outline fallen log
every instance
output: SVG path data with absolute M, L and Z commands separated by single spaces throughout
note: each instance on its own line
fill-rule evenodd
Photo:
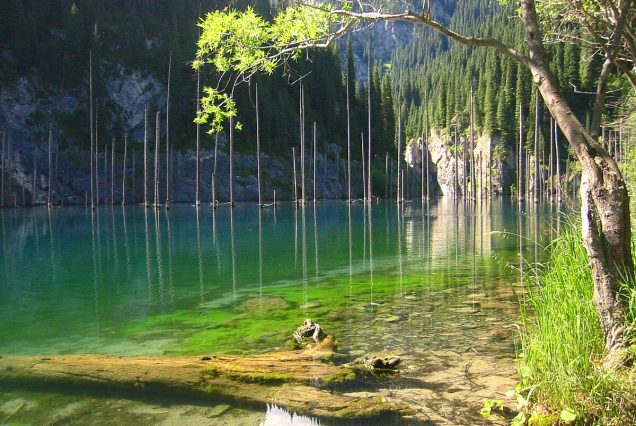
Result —
M 197 357 L 191 356 L 159 357 L 123 357 L 93 354 L 41 356 L 0 356 L 0 384 L 44 384 L 60 386 L 66 389 L 80 389 L 87 387 L 180 396 L 188 396 L 212 400 L 228 399 L 243 403 L 262 405 L 274 404 L 300 414 L 330 418 L 369 418 L 390 415 L 397 416 L 413 414 L 407 406 L 389 404 L 380 394 L 362 397 L 345 395 L 332 391 L 339 386 L 351 384 L 360 379 L 365 373 L 357 367 L 327 363 L 334 356 L 332 339 L 328 337 L 320 344 L 310 349 L 285 351 L 249 356 L 234 356 L 230 355 Z

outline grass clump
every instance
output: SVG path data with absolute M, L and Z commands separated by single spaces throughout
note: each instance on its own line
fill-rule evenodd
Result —
M 627 424 L 636 424 L 636 386 L 634 369 L 610 370 L 602 368 L 601 363 L 604 353 L 604 340 L 598 316 L 593 301 L 593 282 L 586 252 L 581 242 L 579 226 L 570 225 L 560 237 L 552 243 L 550 261 L 538 269 L 538 276 L 528 276 L 528 297 L 523 312 L 522 350 L 519 370 L 523 381 L 518 388 L 520 408 L 529 407 L 530 424 L 541 424 L 541 419 L 558 417 L 562 423 L 622 425 Z M 629 319 L 633 327 L 636 316 L 636 298 L 633 287 L 628 291 L 631 297 Z

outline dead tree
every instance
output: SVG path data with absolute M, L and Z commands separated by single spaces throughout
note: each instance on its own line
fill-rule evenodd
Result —
M 128 135 L 127 132 L 124 136 L 124 152 L 122 168 L 122 189 L 121 202 L 122 206 L 125 205 L 126 183 L 126 169 L 127 155 L 128 139 Z

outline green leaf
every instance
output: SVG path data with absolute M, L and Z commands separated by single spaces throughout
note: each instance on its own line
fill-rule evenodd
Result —
M 560 419 L 567 423 L 571 423 L 575 421 L 577 417 L 577 413 L 571 410 L 566 408 L 567 409 L 562 410 L 560 414 Z
M 480 414 L 485 417 L 489 417 L 495 410 L 503 411 L 503 405 L 502 401 L 498 400 L 486 399 L 488 400 L 485 400 L 483 405 L 481 409 L 480 410 Z
M 527 420 L 526 414 L 524 412 L 519 412 L 512 420 L 511 422 L 511 426 L 522 426 L 526 424 Z

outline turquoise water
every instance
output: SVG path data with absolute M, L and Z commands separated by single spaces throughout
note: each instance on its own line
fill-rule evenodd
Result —
M 555 206 L 529 204 L 529 212 L 504 199 L 468 204 L 443 199 L 422 205 L 419 200 L 399 206 L 390 202 L 375 203 L 370 210 L 363 205 L 331 201 L 300 207 L 284 203 L 273 209 L 259 209 L 255 204 L 241 204 L 234 209 L 174 205 L 170 210 L 138 207 L 101 207 L 93 212 L 86 208 L 0 210 L 0 354 L 44 354 L 99 353 L 123 355 L 142 355 L 263 352 L 285 347 L 293 330 L 306 318 L 312 318 L 337 337 L 340 350 L 352 354 L 395 351 L 408 355 L 417 349 L 514 353 L 511 339 L 475 339 L 477 331 L 487 332 L 495 324 L 516 321 L 515 291 L 520 281 L 520 272 L 544 257 L 543 247 L 559 230 Z

